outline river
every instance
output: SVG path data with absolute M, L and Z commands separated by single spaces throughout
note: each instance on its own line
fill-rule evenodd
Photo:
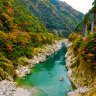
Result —
M 38 92 L 30 96 L 66 96 L 67 93 L 72 89 L 72 85 L 67 76 L 67 72 L 65 60 L 65 55 L 67 51 L 67 48 L 63 42 L 62 47 L 58 52 L 57 52 L 53 54 L 47 58 L 46 57 L 46 62 L 41 63 L 37 64 L 33 69 L 32 67 L 31 74 L 26 76 L 26 77 L 21 78 L 17 78 L 16 81 L 18 82 L 19 86 L 22 85 L 22 86 L 26 86 L 26 88 L 30 88 L 33 87 L 39 90 L 38 91 Z M 63 81 L 60 81 L 60 76 L 62 75 L 64 79 Z

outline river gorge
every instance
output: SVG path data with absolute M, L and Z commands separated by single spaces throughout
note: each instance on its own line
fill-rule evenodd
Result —
M 67 76 L 67 72 L 65 60 L 65 55 L 67 51 L 67 48 L 65 44 L 63 42 L 62 47 L 59 51 L 58 51 L 51 55 L 46 59 L 46 62 L 40 63 L 34 66 L 31 70 L 31 74 L 26 76 L 27 77 L 19 78 L 18 78 L 14 81 L 18 82 L 19 86 L 26 86 L 24 87 L 31 91 L 31 88 L 35 87 L 34 88 L 36 89 L 35 92 L 32 93 L 31 96 L 66 96 L 67 93 L 71 90 L 72 90 L 72 85 Z M 60 81 L 60 77 L 61 75 L 63 76 L 64 80 L 62 81 Z

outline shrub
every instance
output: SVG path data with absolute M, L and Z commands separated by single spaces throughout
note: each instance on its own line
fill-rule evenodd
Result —
M 83 59 L 87 61 L 89 64 L 90 65 L 92 65 L 90 66 L 96 68 L 95 65 L 96 67 L 96 58 L 95 60 L 96 56 L 96 33 L 93 34 L 91 34 L 87 36 L 82 39 L 83 38 L 79 35 L 74 34 L 70 34 L 69 39 L 70 42 L 71 40 L 73 44 L 72 48 L 73 46 L 74 53 L 79 54 L 83 57 Z
M 0 60 L 0 68 L 2 68 L 2 70 L 0 71 L 5 71 L 3 73 L 5 74 L 6 71 L 6 74 L 12 77 L 14 77 L 16 75 L 14 67 L 9 60 L 3 57 L 1 57 Z M 5 75 L 4 74 L 4 76 L 5 76 Z
M 7 74 L 0 66 L 0 81 L 6 79 L 7 78 Z
M 24 53 L 27 58 L 32 59 L 33 55 L 33 48 L 26 47 L 24 50 Z
M 25 66 L 29 64 L 28 61 L 25 60 L 28 58 L 24 57 L 20 57 L 20 59 L 19 57 L 17 61 L 18 65 L 22 65 Z
M 82 42 L 82 40 L 81 36 L 79 36 L 74 40 L 73 45 L 74 51 L 78 49 L 80 46 Z
M 74 41 L 78 36 L 78 34 L 74 33 L 73 34 L 71 33 L 68 38 L 70 42 L 71 41 Z

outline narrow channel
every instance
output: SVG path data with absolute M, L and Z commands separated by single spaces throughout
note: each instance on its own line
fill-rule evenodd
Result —
M 72 85 L 67 76 L 67 72 L 65 60 L 65 55 L 67 51 L 67 48 L 65 44 L 63 42 L 62 47 L 58 52 L 57 52 L 53 54 L 47 58 L 46 57 L 46 62 L 41 63 L 37 64 L 33 69 L 32 67 L 31 74 L 26 76 L 24 80 L 24 78 L 19 78 L 15 80 L 20 84 L 18 85 L 27 86 L 27 88 L 30 87 L 30 88 L 33 87 L 38 89 L 38 94 L 34 94 L 30 96 L 66 96 L 67 93 L 72 89 Z M 62 80 L 64 81 L 60 81 L 60 76 L 62 75 L 64 79 Z

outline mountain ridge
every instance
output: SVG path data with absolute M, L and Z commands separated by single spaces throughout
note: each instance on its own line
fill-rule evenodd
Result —
M 84 15 L 81 13 L 72 8 L 71 6 L 64 2 L 57 0 L 34 0 L 36 1 L 30 0 L 20 0 L 34 15 L 35 16 L 42 22 L 43 22 L 50 31 L 54 33 L 54 29 L 55 30 L 58 32 L 60 32 L 63 36 L 66 35 L 65 36 L 69 35 L 69 33 L 73 31 L 77 24 L 82 20 Z M 65 34 L 63 34 L 61 33 L 63 33 Z

